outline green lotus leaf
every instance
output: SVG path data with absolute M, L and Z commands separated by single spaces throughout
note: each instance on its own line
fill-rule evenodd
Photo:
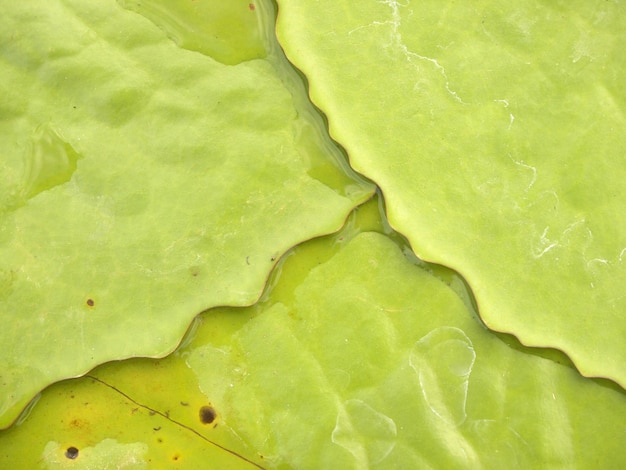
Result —
M 0 438 L 0 461 L 6 466 L 29 454 L 39 455 L 52 441 L 61 451 L 79 439 L 82 432 L 67 425 L 75 410 L 67 414 L 65 401 L 76 406 L 82 419 L 94 429 L 94 443 L 106 438 L 151 448 L 161 431 L 146 430 L 140 418 L 150 409 L 181 427 L 181 434 L 194 430 L 199 442 L 238 458 L 239 464 L 267 468 L 516 468 L 620 468 L 624 466 L 626 393 L 612 382 L 582 378 L 565 357 L 523 347 L 511 337 L 500 338 L 485 328 L 453 289 L 438 276 L 415 264 L 411 252 L 393 242 L 394 235 L 362 231 L 366 230 L 386 231 L 383 223 L 372 221 L 378 207 L 370 202 L 349 220 L 342 233 L 300 245 L 282 262 L 260 304 L 243 309 L 217 308 L 201 314 L 178 351 L 161 360 L 136 359 L 103 365 L 84 378 L 61 383 L 43 392 L 42 400 L 20 426 L 9 429 Z M 121 420 L 115 415 L 102 419 L 81 401 L 98 403 L 114 390 L 133 401 L 137 422 L 132 411 Z M 77 402 L 67 397 L 78 387 L 109 384 Z M 137 433 L 144 428 L 144 437 L 122 440 L 116 431 L 124 426 Z M 155 467 L 169 462 L 170 454 L 159 456 L 147 450 Z M 191 458 L 196 450 L 182 447 L 179 454 Z M 92 440 L 82 439 L 80 445 L 93 447 Z M 54 403 L 48 400 L 57 395 L 65 397 Z
M 160 356 L 172 351 L 197 313 L 217 305 L 249 305 L 258 298 L 278 257 L 297 242 L 339 229 L 352 208 L 370 196 L 374 188 L 349 170 L 340 152 L 324 132 L 324 122 L 307 102 L 303 85 L 273 42 L 273 12 L 252 10 L 249 2 L 236 2 L 217 20 L 224 30 L 241 23 L 249 29 L 246 38 L 229 44 L 237 53 L 207 43 L 200 52 L 193 48 L 208 32 L 190 34 L 179 42 L 172 30 L 187 17 L 192 23 L 196 10 L 184 10 L 184 3 L 141 2 L 148 12 L 145 16 L 111 1 L 92 3 L 61 0 L 42 3 L 30 1 L 0 7 L 0 320 L 0 428 L 9 425 L 33 396 L 53 381 L 80 375 L 102 362 L 134 356 Z
M 372 1 L 368 2 L 279 0 L 278 36 L 289 58 L 309 78 L 311 99 L 328 115 L 331 135 L 347 149 L 352 166 L 379 184 L 387 200 L 390 224 L 408 237 L 418 257 L 454 268 L 466 278 L 475 294 L 482 318 L 491 329 L 513 333 L 526 345 L 556 347 L 566 352 L 584 375 L 608 377 L 626 387 L 626 296 L 623 289 L 626 284 L 626 95 L 624 91 L 626 64 L 622 38 L 626 25 L 626 10 L 624 2 L 480 1 L 476 2 Z

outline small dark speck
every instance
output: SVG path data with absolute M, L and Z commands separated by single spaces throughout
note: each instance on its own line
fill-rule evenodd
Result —
M 153 430 L 155 431 L 159 431 L 161 428 L 161 426 L 157 426 L 159 427 L 154 427 Z
M 202 406 L 199 411 L 199 415 L 200 421 L 204 424 L 208 424 L 213 423 L 213 422 L 216 418 L 217 414 L 214 408 L 210 406 Z
M 183 406 L 189 406 L 189 403 L 187 402 L 182 401 L 179 403 Z
M 250 265 L 249 256 L 248 257 L 247 255 L 246 260 L 247 265 Z
M 93 307 L 95 304 L 94 300 L 90 298 L 91 299 L 87 299 L 86 303 L 89 307 Z
M 65 456 L 69 459 L 75 459 L 78 457 L 79 451 L 77 448 L 72 446 L 73 447 L 68 447 L 68 448 L 65 453 Z

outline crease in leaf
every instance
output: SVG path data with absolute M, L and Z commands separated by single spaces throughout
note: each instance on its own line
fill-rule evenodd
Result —
M 66 142 L 59 135 L 51 126 L 41 125 L 34 131 L 31 142 L 28 148 L 28 153 L 24 159 L 24 184 L 20 194 L 26 199 L 31 198 L 44 191 L 68 182 L 76 170 L 78 161 L 81 156 Z
M 410 365 L 418 376 L 420 387 L 424 398 L 433 413 L 450 424 L 459 425 L 466 421 L 466 404 L 469 379 L 476 355 L 471 341 L 463 331 L 454 327 L 439 327 L 429 333 L 418 341 L 413 348 L 409 360 Z
M 387 416 L 377 411 L 361 400 L 351 399 L 344 402 L 337 416 L 336 424 L 331 435 L 332 442 L 346 449 L 354 456 L 358 467 L 364 468 L 370 465 L 376 465 L 385 459 L 395 446 L 397 433 L 397 428 L 394 421 Z

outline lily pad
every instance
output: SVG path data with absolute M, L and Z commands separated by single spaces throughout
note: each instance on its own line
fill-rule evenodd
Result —
M 626 63 L 622 38 L 626 25 L 626 10 L 624 2 L 481 1 L 477 2 L 369 1 L 356 3 L 345 0 L 279 0 L 278 36 L 290 60 L 309 77 L 311 98 L 328 116 L 331 133 L 347 150 L 353 167 L 378 183 L 386 197 L 390 224 L 408 237 L 418 257 L 451 267 L 462 274 L 470 284 L 485 323 L 495 330 L 512 332 L 526 345 L 555 347 L 567 352 L 583 375 L 607 377 L 626 387 L 626 210 L 626 97 L 624 90 Z
M 452 288 L 413 261 L 413 257 L 387 235 L 362 230 L 384 231 L 384 225 L 368 218 L 376 214 L 376 206 L 368 203 L 351 218 L 342 233 L 301 244 L 282 262 L 261 302 L 249 308 L 217 308 L 201 314 L 178 351 L 161 360 L 135 359 L 102 365 L 87 377 L 58 384 L 43 393 L 42 400 L 21 425 L 0 433 L 0 463 L 8 466 L 27 453 L 38 455 L 50 441 L 69 444 L 82 435 L 67 425 L 67 418 L 78 415 L 92 427 L 98 443 L 107 438 L 123 442 L 117 431 L 122 427 L 130 434 L 124 442 L 143 443 L 151 449 L 160 431 L 146 430 L 141 417 L 148 408 L 181 426 L 181 435 L 192 429 L 212 448 L 220 446 L 240 456 L 239 463 L 266 468 L 528 468 L 551 466 L 558 468 L 620 468 L 624 466 L 626 393 L 612 382 L 582 378 L 565 357 L 552 359 L 540 350 L 523 347 L 512 338 L 501 339 L 485 328 Z M 123 418 L 110 414 L 103 420 L 81 401 L 100 403 L 115 389 L 125 400 L 144 405 Z M 76 402 L 67 397 L 71 389 L 107 384 Z M 159 455 L 150 452 L 153 467 L 170 462 L 171 454 Z M 191 460 L 200 449 L 196 447 L 184 447 L 179 454 Z M 20 449 L 9 459 L 1 460 L 11 449 Z M 51 403 L 51 397 L 64 394 L 65 398 Z M 144 429 L 143 438 L 129 437 Z
M 228 57 L 237 65 L 226 65 L 210 56 L 211 47 L 200 52 L 179 47 L 155 22 L 114 2 L 51 1 L 44 4 L 26 2 L 0 7 L 0 293 L 0 427 L 8 426 L 32 397 L 51 382 L 81 374 L 106 361 L 134 356 L 161 356 L 173 351 L 195 314 L 216 305 L 249 305 L 258 298 L 278 257 L 297 242 L 340 229 L 350 209 L 370 196 L 374 188 L 349 170 L 340 152 L 324 132 L 323 121 L 306 101 L 305 88 L 273 44 L 272 11 L 262 15 L 244 2 L 219 19 L 222 26 L 253 23 L 259 29 L 250 31 L 243 54 Z M 163 8 L 159 14 L 179 19 L 195 13 L 178 3 Z M 255 59 L 261 49 L 268 58 Z

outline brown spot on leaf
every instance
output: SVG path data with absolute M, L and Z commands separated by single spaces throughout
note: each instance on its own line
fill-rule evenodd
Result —
M 95 305 L 95 301 L 93 299 L 89 298 L 86 302 L 87 306 L 92 307 Z
M 70 446 L 72 447 L 68 447 L 65 453 L 65 456 L 69 459 L 75 459 L 78 457 L 79 451 L 76 447 Z
M 78 418 L 74 418 L 68 423 L 70 427 L 81 430 L 81 432 L 86 432 L 90 429 L 90 425 L 89 421 Z
M 217 416 L 217 414 L 214 408 L 210 406 L 202 406 L 199 411 L 199 415 L 200 421 L 204 424 L 210 424 L 214 422 Z
M 255 9 L 255 5 L 253 3 L 249 3 L 249 5 L 248 6 L 251 11 L 254 11 Z

